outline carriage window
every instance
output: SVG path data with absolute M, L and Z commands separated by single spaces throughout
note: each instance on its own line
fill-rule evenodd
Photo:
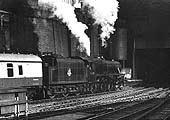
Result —
M 13 64 L 11 63 L 7 63 L 7 67 L 8 77 L 13 77 Z
M 19 75 L 23 75 L 23 70 L 22 65 L 19 65 L 18 67 L 19 71 Z
M 8 63 L 7 66 L 8 67 L 13 67 L 13 64 L 12 63 Z

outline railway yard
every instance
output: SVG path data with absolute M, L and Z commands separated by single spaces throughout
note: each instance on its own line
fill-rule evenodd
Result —
M 0 0 L 0 72 L 0 120 L 170 120 L 170 61 L 170 34 L 166 31 L 170 31 L 169 16 L 170 9 L 169 5 L 170 1 L 142 0 L 131 0 L 127 2 L 126 0 L 100 0 L 96 2 L 95 0 L 14 0 Z
M 65 98 L 49 99 L 33 101 L 28 101 L 28 106 L 26 115 L 21 115 L 17 116 L 17 119 L 27 119 L 54 120 L 52 119 L 59 120 L 108 120 L 112 119 L 117 120 L 133 120 L 131 119 L 140 120 L 146 119 L 149 120 L 153 120 L 157 119 L 166 120 L 170 117 L 170 107 L 169 96 L 170 92 L 169 88 L 161 88 L 147 87 L 149 88 L 141 87 L 125 87 L 124 89 L 117 91 L 108 92 L 92 94 L 76 96 L 72 96 Z M 16 117 L 12 116 L 4 116 L 1 118 L 10 119 L 16 119 Z

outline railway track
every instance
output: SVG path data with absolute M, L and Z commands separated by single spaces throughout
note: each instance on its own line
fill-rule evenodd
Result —
M 82 107 L 88 107 L 105 104 L 120 102 L 129 101 L 133 99 L 133 100 L 139 98 L 139 96 L 146 96 L 147 98 L 148 91 L 150 91 L 155 92 L 155 88 L 137 88 L 135 89 L 131 89 L 129 90 L 112 93 L 106 94 L 106 93 L 102 95 L 101 94 L 99 95 L 87 97 L 84 97 L 71 99 L 59 101 L 54 101 L 46 102 L 35 104 L 30 104 L 29 107 L 29 114 L 34 113 L 40 112 L 53 111 L 65 110 L 82 109 Z
M 127 106 L 120 107 L 119 109 L 115 110 L 108 111 L 92 116 L 94 117 L 86 118 L 82 118 L 78 120 L 105 120 L 109 119 L 118 120 L 126 120 L 124 119 L 130 120 L 132 120 L 128 118 L 131 118 L 141 113 L 142 112 L 147 111 L 149 109 L 153 108 L 156 104 L 160 102 L 160 100 L 151 99 L 147 101 L 143 101 L 135 104 L 131 104 Z
M 110 91 L 108 92 L 94 93 L 92 94 L 88 93 L 90 94 L 85 94 L 77 96 L 76 95 L 74 96 L 61 97 L 57 98 L 49 99 L 35 100 L 29 100 L 28 103 L 31 104 L 46 103 L 48 102 L 59 101 L 67 100 L 79 98 L 92 97 L 93 96 L 102 95 L 110 93 L 114 93 L 117 91 Z M 129 87 L 124 90 L 128 90 L 127 89 L 129 90 L 134 88 Z
M 144 113 L 137 118 L 135 119 L 138 120 L 170 120 L 170 96 L 169 96 L 159 104 L 157 105 L 153 108 L 145 113 Z
M 50 99 L 34 100 L 29 100 L 28 103 L 31 104 L 46 103 L 48 102 L 59 101 L 67 100 L 80 98 L 91 97 L 101 95 L 115 93 L 119 91 L 108 91 L 110 92 L 105 92 L 95 93 L 89 94 L 91 93 L 87 94 L 82 94 L 81 96 L 81 94 L 78 96 L 74 95 L 76 96 L 73 96 L 62 97 Z M 121 91 L 120 89 L 120 92 L 123 91 L 129 90 L 133 90 L 134 88 L 128 86 L 124 87 Z M 138 89 L 144 89 L 144 87 L 137 87 L 139 88 L 135 88 Z M 153 87 L 152 89 L 154 89 Z
M 29 109 L 27 118 L 30 119 L 37 119 L 49 117 L 54 116 L 58 116 L 70 113 L 78 112 L 79 111 L 83 112 L 87 111 L 89 112 L 91 108 L 91 111 L 95 110 L 97 112 L 92 114 L 100 113 L 108 111 L 113 111 L 113 109 L 116 110 L 127 107 L 127 106 L 131 106 L 138 103 L 138 102 L 145 101 L 149 99 L 159 98 L 160 97 L 164 97 L 163 93 L 167 93 L 167 89 L 157 89 L 152 87 L 150 88 L 145 88 L 139 87 L 141 88 L 135 88 L 127 90 L 112 93 L 104 94 L 99 94 L 95 96 L 84 97 L 71 99 L 64 100 L 43 102 L 39 103 L 29 104 Z M 22 119 L 22 117 L 19 118 Z
M 166 95 L 164 92 L 160 95 L 163 96 L 167 98 L 160 98 L 162 99 L 156 98 L 155 98 L 147 100 L 134 103 L 125 105 L 122 106 L 117 109 L 106 110 L 102 112 L 98 112 L 97 114 L 93 112 L 89 112 L 92 114 L 92 113 L 95 115 L 93 115 L 79 119 L 77 120 L 107 120 L 111 119 L 116 120 L 169 120 L 170 114 L 170 102 L 169 93 L 170 91 L 168 91 Z

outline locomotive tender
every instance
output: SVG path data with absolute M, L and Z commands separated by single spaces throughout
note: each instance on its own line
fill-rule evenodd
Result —
M 47 55 L 39 57 L 35 55 L 27 54 L 0 54 L 0 68 L 1 72 L 0 77 L 0 89 L 7 88 L 14 88 L 23 87 L 27 88 L 28 92 L 28 97 L 32 99 L 40 97 L 40 98 L 66 96 L 71 95 L 76 95 L 83 94 L 91 92 L 98 92 L 114 90 L 124 85 L 124 76 L 120 72 L 121 66 L 119 62 L 113 61 L 109 61 L 98 58 L 88 58 L 78 57 L 68 58 L 60 57 L 53 55 Z

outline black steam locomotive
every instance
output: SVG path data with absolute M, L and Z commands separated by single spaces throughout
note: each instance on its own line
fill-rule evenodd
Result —
M 54 97 L 62 95 L 63 96 L 67 96 L 71 94 L 77 95 L 81 94 L 99 92 L 109 91 L 117 89 L 122 89 L 120 88 L 124 86 L 125 81 L 124 79 L 124 75 L 120 73 L 121 66 L 119 62 L 115 61 L 109 61 L 98 58 L 87 58 L 79 57 L 65 58 L 53 56 L 43 56 L 42 58 L 41 56 L 43 63 L 43 85 L 48 93 L 47 94 L 48 96 L 52 96 Z
M 0 85 L 1 89 L 5 88 L 14 88 L 23 87 L 27 88 L 28 92 L 28 97 L 32 99 L 33 98 L 44 98 L 51 97 L 49 98 L 58 97 L 72 95 L 76 95 L 89 93 L 109 91 L 117 89 L 121 89 L 122 86 L 124 86 L 124 75 L 120 73 L 121 66 L 119 62 L 113 61 L 109 61 L 98 58 L 90 58 L 76 57 L 68 58 L 60 57 L 53 55 L 46 55 L 39 57 L 34 55 L 14 54 L 0 54 L 0 69 L 2 74 L 0 74 Z

